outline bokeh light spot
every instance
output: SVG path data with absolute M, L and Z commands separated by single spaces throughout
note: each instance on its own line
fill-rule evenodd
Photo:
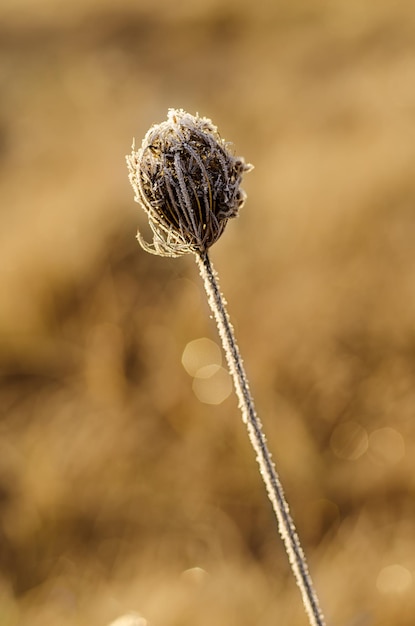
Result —
M 142 617 L 136 613 L 129 613 L 118 618 L 114 621 L 109 624 L 109 626 L 147 626 L 148 624 L 147 620 Z
M 399 462 L 405 455 L 405 444 L 403 436 L 395 429 L 389 427 L 385 427 L 376 430 L 371 433 L 369 437 L 369 451 L 371 460 L 375 463 L 381 465 L 393 465 Z
M 182 579 L 192 584 L 196 584 L 198 585 L 202 583 L 207 579 L 208 573 L 202 568 L 198 567 L 195 567 L 184 570 L 181 575 Z
M 187 343 L 182 355 L 182 364 L 189 375 L 194 376 L 207 377 L 198 372 L 207 366 L 215 366 L 218 370 L 222 363 L 222 354 L 218 345 L 210 339 L 203 337 Z M 208 374 L 208 377 L 212 374 Z
M 342 459 L 353 461 L 361 457 L 368 450 L 368 435 L 366 430 L 359 424 L 353 421 L 348 421 L 350 422 L 343 423 L 336 427 L 331 437 L 330 444 L 332 450 L 336 456 Z
M 381 569 L 378 575 L 376 583 L 377 589 L 382 593 L 404 593 L 412 586 L 413 582 L 411 572 L 406 568 L 399 564 L 392 564 Z
M 194 378 L 192 388 L 197 398 L 204 403 L 217 405 L 222 403 L 232 392 L 232 382 L 229 374 L 222 366 L 208 378 Z
M 196 378 L 200 378 L 204 379 L 212 377 L 215 374 L 221 369 L 221 366 L 216 364 L 209 364 L 211 365 L 206 365 L 197 370 L 194 376 Z

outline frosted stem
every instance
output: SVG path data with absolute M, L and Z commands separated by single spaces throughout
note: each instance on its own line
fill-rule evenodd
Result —
M 291 567 L 302 596 L 303 603 L 311 626 L 324 626 L 324 620 L 308 569 L 306 561 L 284 494 L 282 486 L 271 457 L 261 423 L 256 413 L 246 374 L 226 307 L 226 303 L 220 291 L 217 275 L 212 265 L 207 252 L 195 255 L 202 276 L 210 307 L 214 315 L 226 357 L 229 369 L 232 376 L 243 420 L 247 427 L 249 438 L 256 454 L 256 459 L 277 519 L 280 534 L 284 543 Z

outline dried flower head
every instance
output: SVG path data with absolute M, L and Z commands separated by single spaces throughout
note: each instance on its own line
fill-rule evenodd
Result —
M 135 193 L 135 200 L 141 204 L 146 212 L 154 235 L 153 244 L 146 243 L 138 232 L 137 237 L 144 250 L 164 256 L 179 256 L 188 252 L 204 253 L 221 235 L 228 220 L 237 215 L 244 202 L 246 195 L 240 187 L 243 173 L 253 168 L 242 159 L 232 155 L 226 142 L 222 139 L 213 123 L 207 118 L 192 115 L 182 110 L 169 109 L 166 121 L 151 127 L 144 138 L 141 147 L 137 152 L 133 143 L 131 155 L 126 156 L 129 172 L 129 178 Z

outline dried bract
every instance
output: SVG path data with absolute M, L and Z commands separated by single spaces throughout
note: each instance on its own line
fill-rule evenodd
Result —
M 132 153 L 126 157 L 129 171 L 129 178 L 135 193 L 135 200 L 141 204 L 146 212 L 154 235 L 152 244 L 146 243 L 138 232 L 137 238 L 146 251 L 165 256 L 178 256 L 191 252 L 200 254 L 205 252 L 221 235 L 229 219 L 237 215 L 244 202 L 246 195 L 240 187 L 243 173 L 253 168 L 243 158 L 232 156 L 227 143 L 219 136 L 217 129 L 209 119 L 191 115 L 182 110 L 169 109 L 166 121 L 151 127 L 144 138 L 141 148 L 136 152 L 133 144 Z

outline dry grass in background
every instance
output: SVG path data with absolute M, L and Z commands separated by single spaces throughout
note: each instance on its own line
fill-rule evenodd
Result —
M 130 610 L 142 614 L 152 626 L 306 624 L 302 608 L 232 395 L 217 396 L 218 383 L 194 379 L 181 364 L 188 343 L 203 336 L 217 342 L 193 259 L 157 259 L 143 253 L 134 240 L 137 223 L 144 224 L 144 217 L 132 200 L 124 160 L 134 133 L 139 141 L 151 122 L 164 120 L 168 106 L 208 115 L 256 168 L 246 180 L 247 204 L 212 251 L 230 307 L 258 407 L 283 481 L 329 624 L 340 626 L 412 626 L 415 613 L 415 518 L 413 466 L 415 451 L 415 208 L 415 9 L 410 1 L 307 3 L 181 2 L 76 2 L 4 0 L 0 9 L 0 288 L 0 624 L 103 626 Z

